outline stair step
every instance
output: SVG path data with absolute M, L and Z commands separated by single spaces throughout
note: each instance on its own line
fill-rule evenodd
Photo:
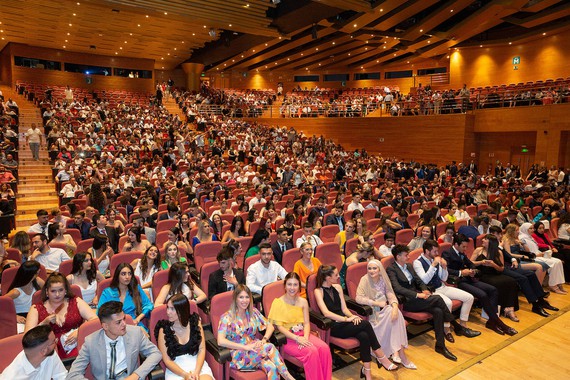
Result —
M 54 191 L 50 192 L 45 192 L 41 194 L 20 194 L 22 193 L 17 194 L 18 204 L 23 204 L 24 202 L 33 201 L 44 201 L 49 202 L 56 201 L 59 199 Z
M 34 214 L 40 209 L 45 209 L 50 210 L 55 208 L 59 208 L 59 205 L 57 201 L 55 202 L 46 203 L 45 201 L 39 201 L 35 203 L 26 204 L 22 204 L 24 205 L 18 203 L 17 208 L 17 213 L 20 214 L 32 213 Z

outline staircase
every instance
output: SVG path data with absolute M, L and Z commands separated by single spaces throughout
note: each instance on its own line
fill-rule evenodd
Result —
M 0 86 L 5 98 L 12 98 L 18 104 L 20 113 L 20 122 L 19 129 L 20 137 L 18 157 L 19 163 L 18 175 L 19 179 L 16 195 L 16 205 L 17 211 L 15 216 L 16 224 L 16 231 L 25 231 L 37 221 L 36 212 L 40 209 L 45 209 L 49 211 L 54 208 L 58 208 L 59 202 L 52 174 L 52 169 L 50 164 L 46 147 L 40 148 L 40 161 L 34 161 L 31 152 L 23 134 L 35 123 L 43 132 L 42 120 L 40 109 L 30 102 L 23 96 L 17 94 L 16 91 L 7 86 Z
M 170 96 L 168 100 L 163 100 L 163 104 L 170 114 L 177 115 L 179 116 L 180 120 L 184 121 L 186 120 L 186 116 L 183 112 L 179 107 L 175 100 L 171 97 Z

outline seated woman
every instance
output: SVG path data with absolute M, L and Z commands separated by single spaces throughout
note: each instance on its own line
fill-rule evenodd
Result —
M 541 252 L 546 252 L 551 251 L 551 255 L 556 258 L 561 260 L 563 263 L 564 277 L 570 279 L 570 250 L 566 249 L 557 249 L 553 244 L 547 234 L 545 234 L 545 227 L 544 222 L 536 222 L 534 225 L 534 232 L 532 236 L 538 247 Z
M 374 254 L 374 246 L 366 242 L 357 246 L 357 250 L 348 256 L 345 261 L 342 267 L 340 272 L 340 276 L 341 286 L 345 289 L 345 283 L 347 268 L 352 265 L 356 264 L 360 262 L 365 262 L 375 257 Z
M 301 287 L 299 291 L 301 297 L 307 298 L 306 297 L 307 278 L 312 274 L 316 273 L 321 264 L 320 260 L 313 256 L 313 250 L 312 246 L 309 242 L 305 242 L 301 244 L 300 249 L 301 259 L 295 262 L 293 272 L 299 276 L 300 286 Z
M 107 236 L 100 234 L 96 234 L 94 238 L 92 248 L 89 249 L 88 252 L 96 262 L 96 266 L 101 273 L 105 275 L 107 274 L 110 263 L 110 260 L 114 253 L 113 249 L 108 245 L 108 240 Z
M 552 209 L 550 205 L 547 204 L 543 206 L 541 211 L 537 213 L 533 220 L 534 223 L 540 222 L 544 222 L 545 226 L 550 226 L 550 221 L 551 221 L 553 217 L 557 217 L 556 211 L 552 211 Z M 535 234 L 536 232 L 536 224 L 535 226 Z
M 301 286 L 301 279 L 297 273 L 291 272 L 284 279 L 285 294 L 278 298 L 274 299 L 267 319 L 278 328 L 277 329 L 287 337 L 287 343 L 281 347 L 283 352 L 294 357 L 302 362 L 306 378 L 313 380 L 327 380 L 332 379 L 332 361 L 331 352 L 327 344 L 310 332 L 309 307 L 307 300 L 300 294 Z M 312 250 L 310 243 L 303 243 L 307 245 Z
M 370 364 L 372 360 L 371 353 L 375 356 L 379 367 L 383 367 L 389 371 L 395 370 L 399 368 L 390 361 L 381 349 L 374 330 L 370 322 L 363 320 L 357 315 L 353 315 L 347 307 L 345 301 L 342 288 L 338 283 L 339 275 L 335 266 L 324 265 L 319 268 L 317 275 L 317 286 L 315 290 L 315 296 L 318 307 L 322 314 L 333 321 L 330 331 L 331 336 L 342 338 L 356 338 L 360 343 L 360 358 L 363 364 L 360 375 L 368 380 L 372 380 Z
M 565 244 L 570 244 L 570 213 L 565 213 L 560 219 L 559 221 L 558 238 L 560 240 Z
M 182 238 L 181 230 L 177 227 L 173 227 L 168 230 L 168 240 L 164 244 L 162 248 L 164 250 L 166 246 L 169 242 L 173 243 L 177 245 L 179 249 L 183 249 L 187 255 L 193 255 L 193 250 L 191 245 L 185 242 Z
M 48 276 L 42 290 L 42 301 L 32 306 L 26 318 L 25 332 L 40 324 L 45 325 L 49 324 L 55 335 L 57 342 L 57 352 L 61 359 L 65 358 L 74 357 L 78 355 L 77 344 L 77 330 L 83 322 L 97 318 L 94 311 L 90 308 L 88 304 L 80 298 L 74 296 L 67 279 L 61 273 L 55 272 Z
M 107 226 L 113 228 L 122 236 L 125 230 L 125 221 L 123 216 L 120 211 L 119 211 L 112 205 L 107 206 L 107 213 L 108 221 Z
M 212 234 L 210 230 L 210 225 L 208 221 L 206 220 L 202 220 L 199 225 L 197 234 L 192 240 L 192 248 L 195 248 L 197 244 L 204 242 L 217 241 L 219 241 L 216 235 Z
M 437 240 L 439 244 L 445 243 L 449 243 L 453 244 L 453 237 L 455 233 L 455 228 L 452 222 L 446 226 L 445 233 L 438 237 L 438 240 Z
M 475 249 L 470 259 L 475 266 L 478 267 L 480 274 L 479 279 L 484 282 L 494 286 L 498 289 L 498 304 L 502 309 L 505 316 L 515 322 L 519 321 L 515 313 L 518 308 L 518 284 L 514 278 L 501 274 L 504 270 L 504 259 L 502 253 L 499 249 L 499 244 L 498 240 L 494 235 L 488 234 L 482 240 L 482 246 Z
M 522 268 L 534 271 L 540 284 L 542 284 L 549 268 L 548 264 L 543 261 L 536 261 L 527 256 L 523 255 L 525 249 L 518 237 L 519 235 L 519 227 L 515 224 L 508 224 L 503 235 L 502 244 L 503 249 L 513 257 L 519 260 Z M 528 255 L 531 252 L 527 252 Z
M 243 219 L 239 216 L 235 216 L 232 220 L 232 222 L 229 230 L 225 232 L 221 241 L 224 245 L 231 239 L 236 239 L 240 237 L 246 236 L 246 231 L 244 227 Z
M 550 291 L 560 294 L 567 294 L 563 287 L 565 280 L 562 260 L 550 256 L 545 252 L 541 252 L 531 233 L 534 233 L 534 226 L 530 223 L 523 223 L 519 229 L 519 241 L 523 244 L 524 250 L 537 256 L 533 259 L 537 262 L 543 262 L 549 267 L 548 271 L 549 277 L 549 287 Z
M 234 291 L 229 311 L 221 316 L 217 332 L 217 339 L 220 346 L 230 349 L 232 359 L 229 367 L 239 370 L 263 370 L 266 374 L 268 380 L 278 380 L 280 376 L 288 380 L 295 380 L 288 370 L 275 346 L 267 341 L 273 333 L 274 328 L 257 309 L 253 308 L 253 296 L 248 287 L 239 283 Z M 257 339 L 257 333 L 266 330 L 262 340 Z
M 137 227 L 131 227 L 127 233 L 128 239 L 123 247 L 122 251 L 127 252 L 134 252 L 132 251 L 144 252 L 150 247 L 151 243 L 147 240 L 142 240 L 142 235 L 145 229 Z
M 77 246 L 70 234 L 66 234 L 66 226 L 62 223 L 53 223 L 48 226 L 48 233 L 49 239 L 48 237 L 49 242 L 60 243 L 65 244 L 65 250 L 69 255 L 73 255 L 77 247 Z
M 355 232 L 356 224 L 354 220 L 346 221 L 344 230 L 337 233 L 333 241 L 338 244 L 340 248 L 341 252 L 345 252 L 346 241 L 354 238 L 358 238 L 358 236 Z
M 155 245 L 151 245 L 144 253 L 142 259 L 135 259 L 130 265 L 135 268 L 134 275 L 140 280 L 141 286 L 149 298 L 152 299 L 152 282 L 154 274 L 161 270 L 161 259 L 159 251 Z
M 115 270 L 112 280 L 108 288 L 104 289 L 99 300 L 99 306 L 109 301 L 119 301 L 123 303 L 123 309 L 124 313 L 129 315 L 133 318 L 134 322 L 148 331 L 146 327 L 142 322 L 145 317 L 149 317 L 153 307 L 152 303 L 145 293 L 134 275 L 134 271 L 131 265 L 127 263 L 120 263 Z
M 83 300 L 92 307 L 97 305 L 98 300 L 96 294 L 97 286 L 99 282 L 106 278 L 98 271 L 96 266 L 93 261 L 91 254 L 84 252 L 79 252 L 74 255 L 71 274 L 67 276 L 67 279 L 71 285 L 78 285 L 81 290 Z
M 359 211 L 361 214 L 360 216 L 354 217 L 351 219 L 355 221 L 355 231 L 356 235 L 361 236 L 367 231 L 367 223 L 363 216 L 359 209 L 355 210 L 354 209 L 353 216 L 355 211 Z
M 429 239 L 432 239 L 432 229 L 431 227 L 426 225 L 421 227 L 418 233 L 419 235 L 413 238 L 407 245 L 410 250 L 411 251 L 420 248 L 422 248 L 424 243 Z
M 253 208 L 249 210 L 247 214 L 247 218 L 245 222 L 245 229 L 248 234 L 248 235 L 252 235 L 255 231 L 250 231 L 250 227 L 253 222 L 258 221 L 260 220 L 259 213 L 259 211 L 255 208 Z
M 387 356 L 391 356 L 393 361 L 400 364 L 409 369 L 416 369 L 417 367 L 406 357 L 405 350 L 408 346 L 408 342 L 406 328 L 406 323 L 399 309 L 397 298 L 392 288 L 391 283 L 383 266 L 380 261 L 373 259 L 367 263 L 367 274 L 361 278 L 359 285 L 357 289 L 356 301 L 361 304 L 373 307 L 373 313 L 369 320 L 375 332 L 377 338 L 384 352 Z
M 19 250 L 22 256 L 22 262 L 26 261 L 31 255 L 33 251 L 32 246 L 31 240 L 28 234 L 24 231 L 17 231 L 11 239 L 10 248 L 14 248 Z
M 213 233 L 216 237 L 218 241 L 221 241 L 222 237 L 222 231 L 224 226 L 228 224 L 228 222 L 224 220 L 222 220 L 221 216 L 218 214 L 213 214 L 211 218 L 211 222 L 210 224 L 213 230 Z
M 168 281 L 161 289 L 154 303 L 155 307 L 164 304 L 168 298 L 175 294 L 183 294 L 190 300 L 194 300 L 198 305 L 207 299 L 206 294 L 191 280 L 188 267 L 185 263 L 178 262 L 172 265 L 169 270 Z
M 187 243 L 189 242 L 189 233 L 191 229 L 190 226 L 190 217 L 188 213 L 182 213 L 180 216 L 180 220 L 178 226 L 181 232 L 182 238 L 183 241 Z
M 179 262 L 186 263 L 187 259 L 181 255 L 180 251 L 177 245 L 171 242 L 166 242 L 164 250 L 164 258 L 161 262 L 161 269 L 169 269 L 172 264 Z
M 323 223 L 323 217 L 316 209 L 312 209 L 308 216 L 307 222 L 308 221 L 313 227 L 314 232 L 317 236 L 320 232 L 321 227 L 322 229 Z
M 25 262 L 19 267 L 12 283 L 5 292 L 5 295 L 13 300 L 17 315 L 17 323 L 26 323 L 26 317 L 32 305 L 32 297 L 35 292 L 44 286 L 44 280 L 38 277 L 40 269 L 40 263 L 34 260 L 30 260 Z
M 372 232 L 368 230 L 363 233 L 363 235 L 358 237 L 360 244 L 366 242 L 373 246 L 374 248 L 374 257 L 378 259 L 379 260 L 381 260 L 383 256 L 382 255 L 379 250 L 375 245 L 376 240 L 375 240 L 373 232 Z
M 444 217 L 445 220 L 451 224 L 452 224 L 458 219 L 456 215 L 456 213 L 458 210 L 457 206 L 453 205 L 449 211 Z
M 259 254 L 259 244 L 266 243 L 270 242 L 270 235 L 268 231 L 264 229 L 260 229 L 255 232 L 248 248 L 246 252 L 245 258 Z
M 166 311 L 168 319 L 159 321 L 156 325 L 154 333 L 166 367 L 165 380 L 187 379 L 204 380 L 214 380 L 213 373 L 205 360 L 206 352 L 204 333 L 198 315 L 194 313 L 190 314 L 190 303 L 184 294 L 176 294 L 169 298 Z

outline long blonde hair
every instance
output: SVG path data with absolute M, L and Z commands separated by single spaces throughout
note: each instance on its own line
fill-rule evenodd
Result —
M 240 293 L 245 291 L 248 295 L 250 299 L 249 305 L 248 306 L 247 311 L 251 317 L 253 310 L 253 298 L 250 288 L 243 284 L 238 284 L 235 289 L 232 297 L 232 301 L 229 310 L 230 317 L 231 316 L 233 320 L 237 317 L 238 313 L 237 299 Z

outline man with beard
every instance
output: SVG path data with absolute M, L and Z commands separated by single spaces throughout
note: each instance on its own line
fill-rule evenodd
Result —
M 49 325 L 38 325 L 24 334 L 22 341 L 23 351 L 18 354 L 13 361 L 4 371 L 0 377 L 3 379 L 20 380 L 50 379 L 59 380 L 65 379 L 68 372 L 65 368 L 61 360 L 58 355 L 54 355 L 56 344 L 56 339 L 54 333 Z

